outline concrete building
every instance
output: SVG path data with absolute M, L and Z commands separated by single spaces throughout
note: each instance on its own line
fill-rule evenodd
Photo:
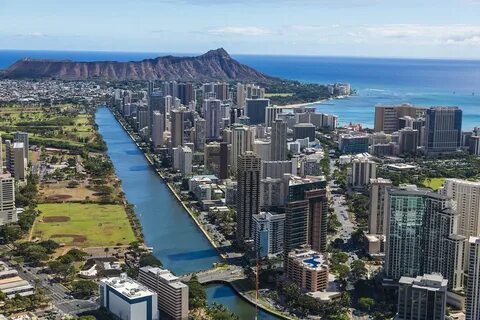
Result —
M 420 135 L 418 130 L 407 127 L 402 129 L 398 132 L 399 136 L 399 153 L 402 154 L 415 154 L 419 145 Z
M 314 189 L 305 191 L 305 200 L 308 200 L 309 204 L 308 236 L 308 242 L 313 250 L 321 252 L 326 252 L 327 246 L 328 220 L 328 199 L 326 189 Z
M 245 107 L 246 96 L 245 87 L 242 83 L 237 83 L 236 88 L 236 105 L 239 107 Z
M 9 174 L 0 174 L 0 226 L 5 224 L 17 222 L 18 220 L 17 212 L 15 204 L 15 179 Z
M 184 147 L 180 146 L 176 147 L 178 148 L 173 148 L 173 167 L 178 170 L 184 175 L 188 175 L 192 173 L 192 162 L 193 156 L 192 151 L 189 147 L 185 146 Z
M 266 119 L 265 123 L 266 127 L 271 127 L 273 122 L 277 120 L 277 118 L 278 114 L 282 113 L 282 108 L 275 106 L 270 106 L 266 108 Z
M 27 158 L 27 163 L 28 161 L 29 149 L 29 140 L 28 133 L 26 132 L 22 132 L 18 131 L 13 134 L 13 142 L 16 143 L 23 143 L 24 147 L 24 150 L 25 158 Z
M 27 169 L 27 161 L 25 153 L 25 149 L 23 143 L 19 142 L 13 144 L 8 140 L 5 141 L 6 161 L 6 168 L 16 180 L 22 180 L 22 181 L 26 179 Z
M 204 159 L 205 171 L 208 173 L 212 173 L 216 175 L 219 175 L 220 171 L 220 143 L 216 142 L 213 142 L 206 144 L 204 150 Z
M 157 294 L 158 298 L 158 308 L 159 310 L 173 319 L 178 320 L 188 319 L 189 305 L 188 306 L 189 289 L 187 285 L 178 280 L 180 279 L 170 272 L 170 271 L 156 267 L 151 267 L 147 266 L 139 269 L 138 281 Z
M 266 257 L 269 255 L 275 255 L 283 253 L 284 236 L 285 214 L 281 214 L 268 212 L 262 212 L 262 213 L 253 215 L 252 217 L 253 221 L 254 243 L 255 250 L 258 250 L 260 257 Z
M 293 163 L 294 162 L 286 160 L 288 161 L 262 161 L 262 178 L 283 178 L 284 174 L 291 174 L 293 173 L 292 166 L 293 168 Z
M 374 131 L 379 132 L 392 133 L 399 130 L 399 119 L 403 117 L 408 116 L 413 118 L 417 118 L 422 116 L 425 110 L 424 108 L 420 108 L 409 104 L 404 104 L 400 105 L 394 106 L 389 106 L 381 105 L 375 106 L 375 114 Z
M 221 108 L 221 101 L 218 99 L 208 99 L 204 101 L 203 106 L 204 110 L 204 114 L 206 122 L 206 139 L 218 139 L 220 136 L 220 130 L 221 116 L 220 112 Z
M 155 320 L 159 319 L 158 309 L 157 294 L 153 292 L 141 284 L 126 276 L 126 274 L 122 274 L 120 277 L 108 278 L 100 280 L 100 305 L 117 317 L 122 320 Z
M 425 274 L 416 278 L 408 277 L 402 277 L 399 282 L 399 287 L 397 315 L 396 319 L 403 320 L 423 320 L 427 319 L 436 320 L 444 320 L 446 315 L 447 285 L 448 280 L 444 279 L 441 274 Z
M 197 118 L 196 118 L 194 122 L 195 134 L 193 141 L 195 146 L 195 150 L 199 150 L 203 151 L 205 147 L 206 139 L 206 133 L 207 129 L 206 124 L 206 120 L 199 117 Z
M 302 289 L 311 292 L 322 291 L 326 289 L 328 282 L 328 278 L 329 272 L 327 260 L 321 253 L 311 250 L 307 247 L 306 247 L 292 251 L 288 253 L 288 258 L 286 266 L 286 274 L 288 278 Z
M 163 114 L 158 111 L 154 111 L 152 115 L 152 127 L 151 134 L 152 144 L 154 148 L 158 148 L 163 146 L 163 144 L 164 122 L 165 122 Z
M 236 172 L 237 165 L 239 156 L 243 154 L 247 151 L 253 151 L 253 145 L 255 137 L 255 131 L 251 129 L 247 126 L 239 124 L 234 124 L 232 127 L 232 141 L 230 163 L 230 168 L 232 172 Z
M 270 141 L 266 140 L 262 140 L 256 139 L 253 144 L 253 152 L 259 156 L 262 160 L 263 161 L 267 161 L 271 160 L 270 158 L 271 154 L 270 151 L 271 145 Z
M 285 197 L 285 189 L 283 184 L 283 180 L 279 178 L 272 178 L 268 177 L 261 180 L 260 187 L 260 208 L 266 210 L 270 210 L 274 208 L 282 207 L 284 205 Z
M 462 110 L 457 107 L 435 107 L 427 110 L 426 113 L 425 136 L 425 152 L 428 154 L 432 154 L 456 152 L 460 145 L 462 122 Z
M 468 279 L 466 291 L 466 295 L 465 320 L 480 320 L 480 237 L 470 237 L 468 243 L 469 241 L 469 249 L 468 256 L 469 254 L 468 275 Z
M 250 120 L 250 124 L 253 125 L 258 124 L 265 123 L 266 112 L 266 108 L 270 105 L 270 99 L 246 99 L 246 116 L 248 116 Z
M 376 169 L 377 165 L 369 156 L 361 155 L 357 155 L 352 161 L 352 167 L 348 175 L 349 183 L 352 186 L 361 188 L 369 185 L 371 179 L 376 179 Z
M 242 243 L 248 239 L 253 239 L 252 218 L 253 215 L 259 213 L 260 195 L 261 159 L 251 151 L 248 151 L 238 156 L 237 179 L 237 226 L 236 235 L 238 243 Z
M 386 212 L 389 209 L 385 207 L 386 189 L 392 186 L 392 182 L 388 179 L 378 178 L 376 179 L 370 179 L 370 192 L 369 213 L 368 220 L 369 234 L 385 235 L 385 228 Z
M 294 124 L 293 131 L 294 140 L 308 138 L 310 142 L 311 142 L 315 140 L 315 133 L 316 129 L 314 124 L 309 123 L 299 123 L 295 125 Z
M 271 141 L 270 148 L 271 160 L 276 161 L 282 161 L 287 160 L 287 125 L 285 121 L 280 120 L 276 120 L 271 122 Z
M 185 141 L 184 128 L 184 124 L 186 116 L 186 109 L 182 107 L 182 108 L 175 109 L 171 110 L 170 114 L 171 130 L 171 148 L 175 148 L 179 146 L 183 146 Z
M 469 145 L 469 152 L 474 155 L 480 155 L 480 136 L 473 136 L 470 138 Z

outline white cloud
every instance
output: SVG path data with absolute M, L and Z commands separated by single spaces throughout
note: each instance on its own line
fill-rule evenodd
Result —
M 31 32 L 29 33 L 23 33 L 15 34 L 14 36 L 18 38 L 42 38 L 47 36 L 46 34 L 39 32 Z
M 268 29 L 259 27 L 252 26 L 242 27 L 227 26 L 225 27 L 220 27 L 211 29 L 208 31 L 210 34 L 219 35 L 230 35 L 251 36 L 262 36 L 271 35 L 272 31 Z

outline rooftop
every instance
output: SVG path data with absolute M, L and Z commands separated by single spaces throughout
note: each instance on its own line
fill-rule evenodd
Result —
M 130 299 L 136 299 L 136 298 L 149 296 L 155 294 L 141 284 L 130 278 L 125 275 L 127 274 L 123 274 L 119 277 L 115 277 L 102 279 L 101 282 L 113 288 L 126 297 Z
M 295 259 L 297 262 L 301 262 L 306 268 L 317 270 L 321 270 L 327 267 L 327 261 L 326 257 L 322 254 L 316 251 L 308 249 L 303 249 L 299 250 L 288 253 L 290 257 Z
M 149 273 L 157 277 L 164 282 L 168 283 L 169 285 L 173 287 L 180 288 L 187 286 L 179 280 L 180 279 L 168 270 L 157 267 L 155 267 L 147 266 L 140 269 L 144 272 Z

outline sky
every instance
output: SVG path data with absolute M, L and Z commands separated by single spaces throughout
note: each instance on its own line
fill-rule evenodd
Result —
M 221 47 L 234 54 L 349 56 L 446 58 L 480 59 L 480 0 L 134 0 L 0 0 L 0 49 L 110 51 L 199 53 Z

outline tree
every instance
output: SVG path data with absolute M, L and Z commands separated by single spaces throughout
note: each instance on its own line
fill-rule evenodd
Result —
M 367 297 L 362 297 L 358 299 L 358 305 L 360 309 L 367 312 L 371 310 L 371 308 L 375 305 L 375 301 L 371 298 Z
M 139 265 L 140 267 L 149 266 L 158 267 L 162 267 L 162 265 L 161 261 L 152 254 L 144 254 L 146 255 L 142 255 L 139 261 Z
M 198 279 L 195 274 L 194 276 L 192 276 L 190 280 L 187 284 L 189 288 L 189 304 L 191 309 L 199 308 L 200 307 L 204 307 L 206 304 L 206 293 L 204 287 L 199 283 Z
M 354 260 L 351 264 L 351 271 L 352 277 L 356 280 L 363 278 L 367 275 L 368 271 L 366 267 L 365 268 L 365 263 L 361 260 Z
M 104 248 L 105 256 L 107 257 L 109 252 L 109 248 L 107 247 Z
M 220 304 L 214 303 L 213 304 L 210 308 L 209 306 L 208 314 L 210 319 L 215 320 L 239 320 L 240 318 L 236 315 L 231 312 L 224 306 Z
M 94 316 L 90 315 L 86 316 L 81 316 L 77 319 L 82 320 L 94 320 L 98 319 Z
M 72 283 L 72 290 L 74 294 L 80 297 L 85 298 L 89 297 L 95 293 L 98 289 L 98 285 L 94 282 L 89 280 L 79 280 Z

